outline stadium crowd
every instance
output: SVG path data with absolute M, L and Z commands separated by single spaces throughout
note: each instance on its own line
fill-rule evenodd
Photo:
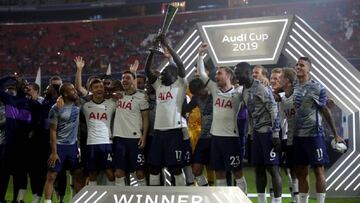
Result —
M 76 55 L 80 55 L 87 59 L 89 68 L 86 72 L 85 76 L 100 72 L 105 73 L 106 67 L 110 64 L 115 73 L 120 73 L 137 58 L 141 62 L 140 67 L 142 70 L 145 59 L 144 55 L 148 44 L 158 31 L 158 25 L 161 20 L 161 16 L 145 16 L 132 18 L 94 21 L 26 24 L 2 24 L 0 35 L 0 56 L 1 76 L 15 72 L 20 72 L 27 77 L 35 77 L 37 69 L 41 67 L 43 76 L 48 79 L 54 74 L 69 76 L 74 68 L 72 60 Z M 176 45 L 183 37 L 191 27 L 195 26 L 197 22 L 205 21 L 230 19 L 265 16 L 286 15 L 296 14 L 302 18 L 346 58 L 352 58 L 360 56 L 357 48 L 359 40 L 359 5 L 356 0 L 348 0 L 344 1 L 334 0 L 333 1 L 307 2 L 300 2 L 253 6 L 245 8 L 226 9 L 187 13 L 179 13 L 176 17 L 168 35 L 171 40 L 171 44 Z

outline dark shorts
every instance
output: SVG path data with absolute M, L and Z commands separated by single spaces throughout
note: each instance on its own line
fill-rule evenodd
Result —
M 78 148 L 77 144 L 67 145 L 61 145 L 57 144 L 57 152 L 60 159 L 60 161 L 57 161 L 54 167 L 49 167 L 49 171 L 59 172 L 63 169 L 67 169 L 71 171 L 75 170 L 80 168 L 80 164 L 79 162 L 80 158 L 79 155 Z
M 205 139 L 200 138 L 197 143 L 195 147 L 195 150 L 193 156 L 193 163 L 196 163 L 205 165 L 209 165 L 210 161 L 211 143 L 211 138 L 203 138 Z
M 116 137 L 113 140 L 113 149 L 114 157 L 113 155 L 114 160 L 113 161 L 115 169 L 120 169 L 126 172 L 132 172 L 138 170 L 143 170 L 145 167 L 145 162 L 144 149 L 140 149 L 138 146 L 139 139 Z
M 294 137 L 294 143 L 293 141 L 294 150 L 293 152 L 295 157 L 297 158 L 293 160 L 295 166 L 296 165 L 310 165 L 313 167 L 322 166 L 329 162 L 329 158 L 327 152 L 324 136 L 318 136 L 314 137 Z M 297 155 L 302 155 L 300 156 L 295 156 Z
M 85 169 L 88 171 L 97 171 L 112 168 L 113 165 L 112 144 L 96 144 L 92 145 L 87 145 L 86 147 L 85 162 Z
M 190 166 L 192 163 L 192 159 L 193 157 L 191 144 L 190 139 L 186 139 L 188 140 L 183 140 L 183 150 L 184 158 L 183 156 L 184 160 L 184 166 Z
M 263 165 L 279 165 L 280 161 L 279 153 L 275 152 L 272 141 L 272 134 L 271 132 L 267 133 L 261 133 L 254 131 L 254 132 L 251 149 L 251 153 L 252 157 L 251 159 L 254 166 Z
M 240 137 L 228 137 L 216 136 L 212 136 L 211 141 L 210 163 L 210 167 L 214 170 L 234 171 L 241 170 L 243 166 L 244 146 L 241 145 L 241 141 Z
M 293 168 L 294 164 L 293 161 L 294 163 L 294 149 L 293 145 L 287 145 L 286 147 L 285 145 L 284 152 L 284 163 L 286 168 Z
M 152 141 L 149 153 L 149 157 L 148 161 L 150 166 L 155 168 L 172 167 L 182 167 L 184 161 L 183 146 L 183 136 L 182 129 L 171 129 L 173 130 L 160 131 L 156 130 L 154 135 Z

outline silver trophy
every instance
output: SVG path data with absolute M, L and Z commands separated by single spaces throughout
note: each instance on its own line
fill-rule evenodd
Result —
M 157 36 L 159 36 L 162 34 L 166 34 L 172 22 L 174 17 L 178 10 L 179 9 L 171 5 L 168 5 L 167 11 L 166 12 L 163 18 L 162 25 L 162 27 L 160 28 Z M 164 53 L 164 51 L 159 40 L 155 40 L 153 45 L 149 50 L 154 53 L 156 54 L 163 55 Z

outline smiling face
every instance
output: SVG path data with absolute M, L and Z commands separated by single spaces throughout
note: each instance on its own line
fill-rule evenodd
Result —
M 271 86 L 274 91 L 279 91 L 281 88 L 282 87 L 281 82 L 281 75 L 283 74 L 279 73 L 272 73 L 270 79 L 270 84 Z
M 122 78 L 122 85 L 125 91 L 131 89 L 133 86 L 135 79 L 133 75 L 129 73 L 123 73 Z
M 93 80 L 90 86 L 90 91 L 92 92 L 94 97 L 103 97 L 105 92 L 105 88 L 103 82 L 101 80 L 97 79 Z
M 295 70 L 296 70 L 297 77 L 308 77 L 310 73 L 310 69 L 311 65 L 309 61 L 305 60 L 300 58 L 295 66 Z

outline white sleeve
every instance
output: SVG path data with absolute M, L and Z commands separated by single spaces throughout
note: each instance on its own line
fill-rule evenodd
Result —
M 212 93 L 217 91 L 217 87 L 216 83 L 209 79 L 208 75 L 206 73 L 204 63 L 204 56 L 199 55 L 198 57 L 197 66 L 197 70 L 199 74 L 201 80 L 206 84 L 208 88 Z
M 159 76 L 154 83 L 152 85 L 155 90 L 161 85 L 161 81 Z
M 209 78 L 207 74 L 206 73 L 204 63 L 204 56 L 199 55 L 198 57 L 197 64 L 197 70 L 199 74 L 201 80 L 205 83 L 207 82 Z

